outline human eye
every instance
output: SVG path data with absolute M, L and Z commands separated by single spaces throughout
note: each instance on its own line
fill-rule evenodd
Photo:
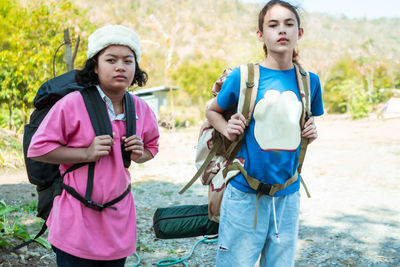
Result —
M 125 63 L 130 65 L 133 64 L 133 60 L 129 59 L 128 59 L 124 61 L 126 62 Z
M 294 26 L 296 24 L 291 20 L 287 21 L 286 20 L 286 25 L 290 27 Z
M 106 60 L 106 61 L 112 64 L 115 63 L 115 59 L 113 58 L 109 58 L 107 59 Z

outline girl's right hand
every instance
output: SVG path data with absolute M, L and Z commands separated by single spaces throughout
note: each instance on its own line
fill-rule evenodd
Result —
M 242 114 L 240 113 L 235 113 L 235 114 L 231 116 L 231 117 L 228 121 L 226 132 L 226 137 L 231 141 L 236 141 L 240 135 L 244 133 L 245 128 L 246 120 Z
M 87 162 L 92 162 L 97 161 L 100 157 L 109 155 L 110 152 L 113 144 L 114 144 L 114 142 L 113 138 L 109 135 L 102 135 L 100 136 L 96 136 L 91 144 L 86 150 Z

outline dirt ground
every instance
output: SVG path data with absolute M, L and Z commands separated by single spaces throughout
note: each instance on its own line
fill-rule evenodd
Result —
M 302 188 L 299 240 L 296 261 L 296 266 L 400 266 L 400 119 L 383 120 L 367 119 L 353 121 L 343 116 L 329 116 L 317 119 L 319 139 L 309 146 L 303 169 L 303 176 L 313 197 L 307 198 Z M 160 259 L 185 257 L 189 254 L 192 247 L 202 237 L 170 240 L 156 239 L 152 227 L 152 218 L 156 208 L 169 206 L 189 204 L 205 204 L 207 200 L 207 189 L 198 182 L 182 196 L 177 193 L 196 171 L 193 162 L 198 129 L 191 128 L 174 131 L 162 130 L 160 140 L 160 152 L 153 161 L 131 167 L 133 190 L 137 209 L 138 227 L 138 253 L 141 258 L 141 266 L 155 266 Z M 28 184 L 24 169 L 16 170 L 4 170 L 0 171 L 0 198 L 11 204 L 29 202 L 36 197 L 33 186 Z M 31 244 L 28 249 L 13 255 L 0 251 L 0 266 L 55 266 L 53 253 L 36 244 Z M 190 266 L 214 266 L 216 249 L 216 244 L 199 244 L 192 255 L 186 262 Z M 133 266 L 137 259 L 132 255 L 128 260 L 126 266 Z

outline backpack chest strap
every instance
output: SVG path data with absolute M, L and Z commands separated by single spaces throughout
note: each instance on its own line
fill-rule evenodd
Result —
M 263 183 L 258 180 L 255 178 L 250 176 L 244 168 L 239 162 L 234 162 L 230 164 L 223 170 L 223 174 L 225 178 L 227 174 L 230 171 L 239 170 L 243 175 L 250 187 L 251 188 L 256 191 L 260 194 L 265 194 L 273 197 L 276 192 L 281 190 L 296 182 L 299 176 L 297 170 L 295 172 L 292 177 L 291 177 L 283 184 L 269 184 Z
M 235 171 L 239 170 L 243 175 L 250 187 L 257 192 L 257 196 L 255 213 L 254 218 L 254 229 L 256 229 L 257 222 L 258 208 L 258 199 L 263 195 L 268 195 L 273 197 L 276 192 L 281 190 L 296 182 L 299 176 L 297 170 L 295 171 L 294 175 L 287 180 L 284 184 L 269 184 L 263 183 L 247 174 L 247 172 L 242 165 L 238 162 L 233 162 L 226 167 L 223 172 L 224 178 L 229 171 Z M 227 184 L 230 181 L 226 181 Z
M 106 203 L 102 204 L 101 204 L 94 202 L 90 199 L 85 198 L 78 193 L 74 188 L 67 185 L 63 183 L 61 186 L 64 189 L 75 198 L 80 201 L 83 205 L 89 208 L 93 209 L 97 211 L 101 211 L 106 208 L 110 208 L 115 210 L 117 209 L 111 205 L 113 205 L 122 200 L 127 195 L 131 192 L 131 185 L 129 184 L 127 188 L 121 195 L 114 199 Z

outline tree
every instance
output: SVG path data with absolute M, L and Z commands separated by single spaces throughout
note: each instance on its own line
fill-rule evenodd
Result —
M 187 101 L 189 106 L 193 103 L 198 104 L 203 107 L 206 101 L 212 97 L 211 91 L 213 84 L 218 78 L 226 67 L 226 63 L 218 59 L 212 59 L 212 60 L 200 62 L 185 62 L 181 67 L 176 70 L 172 76 L 177 83 L 184 91 L 188 93 L 191 101 Z
M 44 81 L 52 77 L 52 66 L 53 56 L 56 49 L 63 41 L 63 29 L 71 27 L 74 37 L 76 31 L 80 32 L 80 28 L 74 25 L 79 25 L 85 29 L 89 29 L 93 27 L 85 18 L 84 13 L 76 7 L 69 1 L 34 1 L 28 4 L 24 1 L 10 0 L 0 0 L 1 7 L 0 12 L 0 36 L 2 37 L 0 45 L 3 49 L 0 52 L 0 75 L 2 79 L 0 85 L 0 104 L 7 106 L 9 123 L 9 127 L 15 127 L 19 128 L 20 125 L 13 125 L 13 115 L 16 110 L 21 110 L 23 115 L 23 122 L 26 123 L 29 110 L 32 106 L 32 102 L 38 88 Z M 63 57 L 57 57 L 56 62 L 58 73 L 66 71 L 63 61 Z M 78 61 L 84 58 L 80 55 Z

